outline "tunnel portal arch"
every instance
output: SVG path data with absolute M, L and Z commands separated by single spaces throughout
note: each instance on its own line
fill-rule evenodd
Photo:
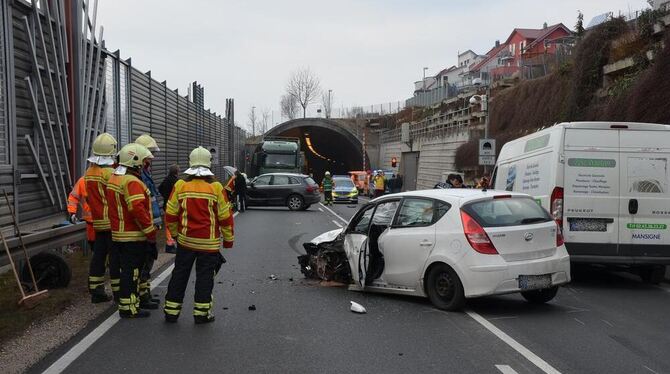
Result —
M 351 130 L 349 125 L 335 120 L 320 118 L 301 118 L 287 121 L 266 132 L 265 137 L 292 137 L 299 138 L 301 143 L 301 150 L 304 152 L 307 164 L 307 173 L 312 173 L 317 181 L 321 180 L 326 170 L 335 175 L 346 175 L 350 171 L 363 170 L 364 165 L 369 165 L 369 159 L 364 149 L 363 141 Z M 311 140 L 311 149 L 308 145 L 307 139 Z

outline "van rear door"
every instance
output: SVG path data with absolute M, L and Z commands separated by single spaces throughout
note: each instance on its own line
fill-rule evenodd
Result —
M 619 148 L 619 129 L 610 129 L 566 128 L 564 142 L 564 186 L 563 229 L 567 249 L 573 261 L 598 261 L 599 256 L 614 256 L 618 255 L 620 194 L 619 187 L 620 171 Z
M 630 129 L 622 129 L 620 140 L 621 153 L 620 160 L 621 189 L 620 210 L 621 220 L 619 224 L 619 256 L 643 257 L 634 260 L 634 262 L 645 262 L 644 257 L 668 257 L 670 260 L 670 231 L 668 225 L 670 218 L 670 188 L 669 177 L 670 157 L 670 132 L 665 129 L 654 131 L 649 131 Z

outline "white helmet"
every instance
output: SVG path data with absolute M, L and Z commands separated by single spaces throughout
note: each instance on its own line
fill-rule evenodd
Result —
M 326 171 L 325 174 L 325 176 L 330 176 L 331 175 L 329 171 Z

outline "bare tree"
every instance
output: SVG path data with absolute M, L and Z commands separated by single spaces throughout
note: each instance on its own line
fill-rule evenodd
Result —
M 321 96 L 322 104 L 325 113 L 324 113 L 326 118 L 331 118 L 332 116 L 332 103 L 334 99 L 334 95 L 332 94 L 332 90 L 327 91 L 329 92 L 323 92 Z
M 262 133 L 264 134 L 268 131 L 270 127 L 269 127 L 271 120 L 271 111 L 266 108 L 262 110 L 261 114 L 260 125 Z
M 281 111 L 282 115 L 291 120 L 296 118 L 298 110 L 298 105 L 297 101 L 294 96 L 287 93 L 281 96 L 280 103 Z
M 288 95 L 292 96 L 303 109 L 303 118 L 306 118 L 306 110 L 307 106 L 316 100 L 320 92 L 320 83 L 318 78 L 307 68 L 303 68 L 294 72 L 293 72 L 287 84 L 286 91 Z
M 251 106 L 248 116 L 249 121 L 249 125 L 251 128 L 252 137 L 256 135 L 256 126 L 258 119 L 255 113 L 255 106 Z

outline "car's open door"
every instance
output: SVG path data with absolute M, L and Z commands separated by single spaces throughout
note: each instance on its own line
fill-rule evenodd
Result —
M 363 289 L 365 285 L 366 274 L 368 263 L 368 231 L 375 205 L 371 204 L 364 207 L 354 216 L 346 230 L 346 234 L 344 240 L 344 248 L 351 271 L 352 277 L 355 285 Z

